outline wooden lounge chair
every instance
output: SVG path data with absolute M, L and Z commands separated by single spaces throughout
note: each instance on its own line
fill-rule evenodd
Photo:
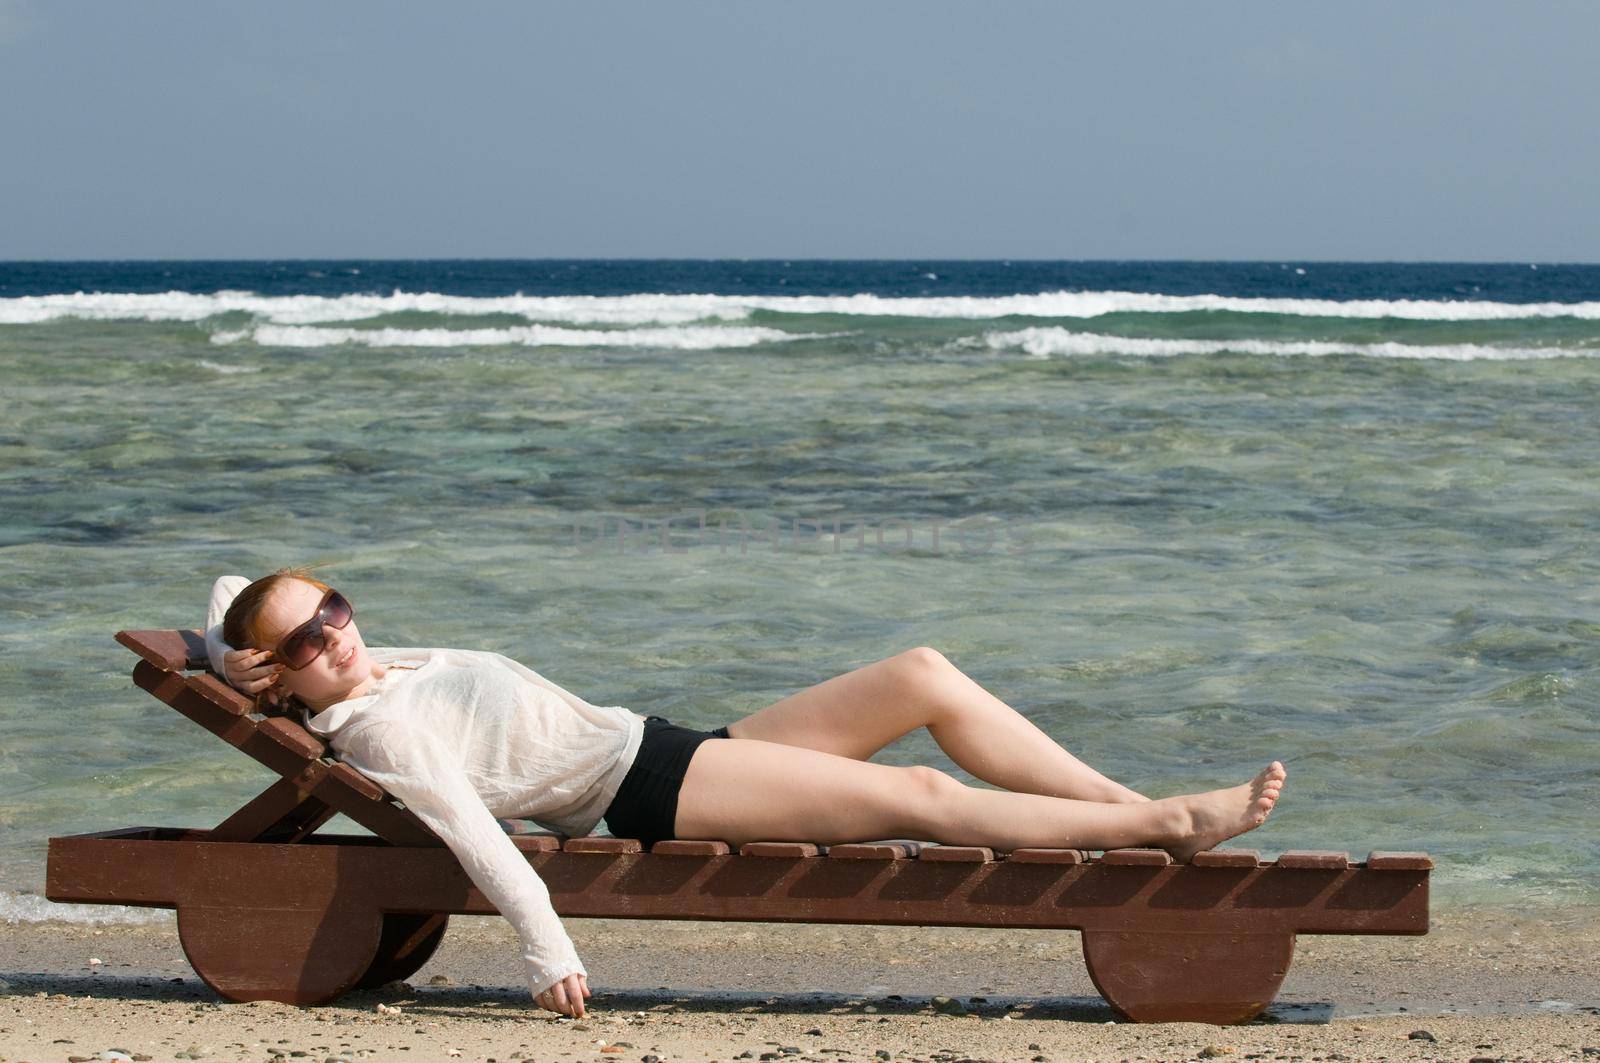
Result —
M 1132 1020 L 1232 1023 L 1252 1018 L 1271 1002 L 1290 965 L 1297 933 L 1426 934 L 1431 860 L 1425 853 L 1373 852 L 1363 864 L 1341 852 L 1293 851 L 1265 864 L 1253 850 L 1211 850 L 1180 866 L 1162 850 L 1118 849 L 1098 857 L 1073 849 L 994 850 L 899 841 L 827 846 L 791 841 L 752 842 L 734 849 L 720 840 L 665 840 L 644 853 L 636 839 L 513 835 L 563 916 L 1076 929 L 1096 988 L 1119 1013 Z M 223 998 L 315 1004 L 413 974 L 434 953 L 451 913 L 495 913 L 436 835 L 367 778 L 330 758 L 323 742 L 290 718 L 253 716 L 250 701 L 209 671 L 199 631 L 119 631 L 117 640 L 141 656 L 132 676 L 137 685 L 278 773 L 282 778 L 211 830 L 141 827 L 50 839 L 46 894 L 53 901 L 175 908 L 182 947 L 198 975 Z M 371 830 L 373 837 L 316 833 L 337 812 Z

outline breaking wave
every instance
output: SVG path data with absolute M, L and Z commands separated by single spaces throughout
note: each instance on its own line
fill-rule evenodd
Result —
M 260 325 L 248 330 L 216 333 L 211 339 L 214 344 L 225 345 L 248 340 L 262 346 L 303 348 L 354 345 L 373 347 L 461 347 L 516 346 L 645 347 L 685 350 L 731 349 L 802 338 L 806 335 L 768 328 L 711 326 L 594 330 L 535 325 L 517 327 L 470 329 L 333 328 L 309 326 Z
M 83 904 L 70 904 L 53 902 L 35 894 L 0 892 L 0 922 L 12 924 L 56 921 L 92 925 L 145 925 L 170 921 L 175 917 L 171 910 L 117 905 Z
M 1057 328 L 1034 328 L 985 334 L 985 345 L 994 350 L 1019 349 L 1034 357 L 1121 355 L 1156 357 L 1234 353 L 1285 356 L 1325 356 L 1350 354 L 1378 358 L 1405 359 L 1436 359 L 1458 361 L 1489 360 L 1511 361 L 1571 357 L 1591 357 L 1600 355 L 1600 348 L 1564 347 L 1500 347 L 1476 344 L 1406 344 L 1394 342 L 1356 343 L 1333 341 L 1204 340 L 1124 337 Z
M 37 324 L 60 320 L 195 322 L 230 314 L 245 314 L 272 325 L 341 324 L 401 313 L 423 313 L 450 317 L 508 315 L 529 321 L 575 325 L 687 324 L 698 321 L 738 321 L 758 311 L 798 315 L 880 316 L 937 319 L 986 319 L 1006 317 L 1090 318 L 1119 313 L 1177 314 L 1210 311 L 1323 318 L 1470 321 L 1557 318 L 1600 320 L 1600 302 L 1515 303 L 1465 300 L 1343 300 L 1158 294 L 1121 291 L 1064 291 L 996 296 L 895 297 L 870 294 L 795 296 L 648 293 L 612 296 L 456 296 L 430 292 L 374 294 L 264 296 L 242 290 L 201 293 L 170 291 L 162 293 L 83 292 L 0 299 L 0 324 Z

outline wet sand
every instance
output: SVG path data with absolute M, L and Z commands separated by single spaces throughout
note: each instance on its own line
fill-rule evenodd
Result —
M 1600 1059 L 1600 910 L 1555 910 L 1518 913 L 1461 908 L 1438 914 L 1427 937 L 1303 936 L 1278 1000 L 1262 1019 L 1236 1027 L 1122 1023 L 1093 992 L 1072 932 L 567 919 L 595 990 L 586 1020 L 573 1021 L 536 1009 L 517 983 L 516 938 L 499 918 L 457 917 L 438 954 L 410 980 L 319 1008 L 223 1003 L 197 979 L 182 955 L 174 924 L 94 927 L 52 923 L 0 926 L 0 1062 L 134 1058 L 326 1062 L 330 1059 L 485 1060 L 864 1060 L 1497 1059 Z

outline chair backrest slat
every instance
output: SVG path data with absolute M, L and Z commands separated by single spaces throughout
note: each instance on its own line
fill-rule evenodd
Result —
M 272 741 L 288 753 L 308 762 L 320 759 L 327 752 L 325 743 L 305 730 L 299 723 L 286 717 L 268 717 L 256 722 L 257 733 Z
M 377 784 L 348 765 L 341 762 L 335 762 L 330 767 L 330 774 L 350 789 L 361 796 L 373 801 L 383 801 L 386 794 Z
M 248 717 L 235 716 L 193 691 L 182 674 L 165 670 L 145 660 L 141 660 L 135 667 L 133 676 L 136 684 L 204 728 L 235 745 L 246 739 L 254 729 Z
M 116 634 L 117 641 L 157 667 L 170 671 L 182 671 L 188 668 L 199 668 L 207 666 L 207 656 L 203 633 L 196 630 L 123 630 Z
M 247 716 L 254 707 L 252 701 L 211 673 L 191 674 L 184 678 L 189 689 L 222 711 L 233 716 Z

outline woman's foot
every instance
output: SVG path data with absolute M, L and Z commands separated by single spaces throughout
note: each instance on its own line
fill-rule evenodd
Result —
M 1273 808 L 1281 792 L 1287 773 L 1280 762 L 1274 761 L 1249 782 L 1239 786 L 1173 799 L 1180 809 L 1178 836 L 1174 842 L 1164 846 L 1177 862 L 1188 863 L 1196 852 L 1210 849 L 1224 840 L 1240 835 L 1261 825 Z

